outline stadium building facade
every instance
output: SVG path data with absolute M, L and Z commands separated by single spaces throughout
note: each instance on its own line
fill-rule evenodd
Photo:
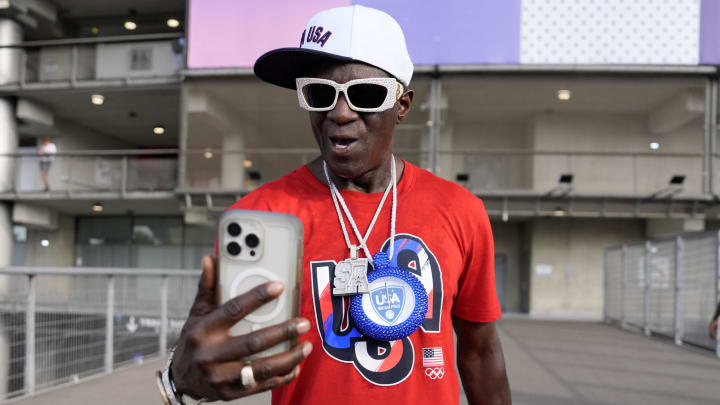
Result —
M 603 254 L 605 247 L 657 237 L 718 228 L 718 66 L 720 62 L 720 3 L 713 0 L 505 1 L 394 2 L 335 0 L 242 2 L 229 0 L 104 0 L 0 1 L 0 262 L 0 266 L 69 266 L 198 269 L 201 256 L 212 251 L 216 215 L 247 192 L 309 161 L 317 154 L 307 118 L 292 92 L 262 83 L 251 74 L 254 59 L 269 48 L 298 45 L 306 20 L 320 9 L 354 3 L 384 9 L 403 25 L 416 70 L 411 85 L 415 92 L 412 114 L 397 130 L 395 148 L 400 156 L 447 179 L 462 184 L 483 199 L 491 217 L 496 245 L 496 283 L 504 311 L 543 316 L 601 318 L 603 301 Z M 49 191 L 40 179 L 37 147 L 46 136 L 58 146 L 49 169 Z M 405 215 L 433 215 L 425 212 L 401 212 Z M 57 286 L 58 294 L 71 287 Z

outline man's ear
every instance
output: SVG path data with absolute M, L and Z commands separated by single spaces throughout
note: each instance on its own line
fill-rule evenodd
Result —
M 399 107 L 397 113 L 396 124 L 400 124 L 405 118 L 411 109 L 411 105 L 414 95 L 414 90 L 408 89 L 398 100 Z

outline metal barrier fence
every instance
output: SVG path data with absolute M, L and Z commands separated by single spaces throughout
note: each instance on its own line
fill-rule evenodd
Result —
M 37 390 L 60 384 L 77 381 L 87 375 L 111 371 L 119 365 L 142 361 L 146 357 L 164 354 L 176 341 L 195 295 L 200 272 L 184 270 L 96 268 L 9 267 L 0 269 L 0 379 L 0 400 L 33 393 Z
M 720 333 L 715 341 L 709 335 L 709 325 L 720 298 L 720 232 L 709 232 L 678 236 L 672 239 L 656 240 L 606 249 L 604 261 L 605 282 L 604 295 L 604 317 L 607 322 L 616 322 L 624 328 L 642 330 L 646 335 L 655 334 L 673 338 L 677 345 L 687 343 L 715 351 L 720 358 Z

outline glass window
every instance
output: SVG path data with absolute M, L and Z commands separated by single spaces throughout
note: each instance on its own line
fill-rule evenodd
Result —
M 128 244 L 130 241 L 131 217 L 78 217 L 77 242 L 80 245 L 95 245 L 93 246 L 108 244 Z
M 26 226 L 18 225 L 14 225 L 13 228 L 14 242 L 19 243 L 26 243 L 27 241 L 27 235 L 28 231 Z
M 134 221 L 132 239 L 132 244 L 143 245 L 182 245 L 183 237 L 183 225 L 182 218 L 178 217 L 136 217 Z
M 205 246 L 213 246 L 216 238 L 216 228 L 212 226 L 186 225 L 185 230 L 185 239 L 184 244 L 189 245 L 198 246 L 196 245 Z

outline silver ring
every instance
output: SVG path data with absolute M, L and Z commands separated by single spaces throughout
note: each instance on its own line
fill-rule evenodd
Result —
M 248 363 L 242 367 L 241 372 L 241 381 L 242 385 L 246 388 L 251 388 L 256 385 L 256 381 L 254 377 L 254 373 L 250 363 Z

